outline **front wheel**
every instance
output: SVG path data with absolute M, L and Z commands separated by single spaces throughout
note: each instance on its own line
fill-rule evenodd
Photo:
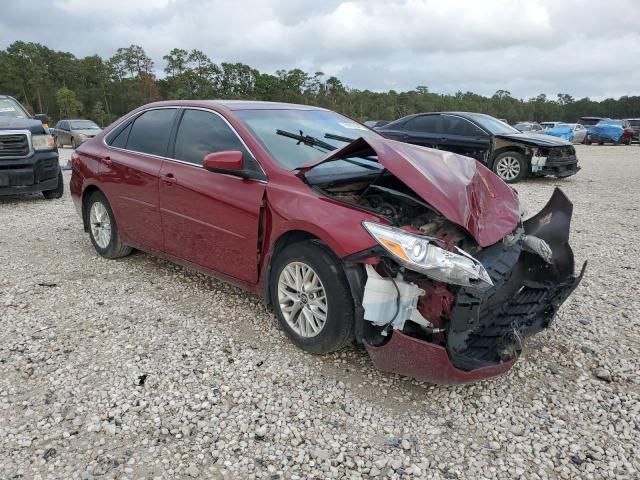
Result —
M 75 149 L 77 148 L 76 142 L 74 138 L 71 138 L 71 145 L 72 149 L 76 150 Z
M 58 199 L 62 197 L 64 192 L 64 183 L 63 176 L 61 171 L 59 171 L 58 176 L 58 181 L 57 186 L 54 190 L 43 191 L 42 193 L 45 199 Z
M 349 286 L 340 262 L 327 247 L 317 241 L 307 241 L 291 244 L 274 259 L 270 284 L 270 292 L 275 314 L 283 328 L 294 344 L 308 352 L 318 354 L 324 354 L 339 350 L 348 344 L 353 338 L 354 308 Z
M 495 159 L 493 163 L 493 171 L 504 181 L 508 183 L 516 183 L 525 177 L 528 172 L 528 165 L 526 160 L 523 155 L 517 152 L 504 152 Z
M 92 244 L 97 252 L 105 258 L 114 259 L 122 257 L 131 254 L 132 248 L 121 242 L 118 233 L 117 226 L 113 212 L 107 199 L 102 192 L 95 192 L 90 197 L 86 205 L 86 213 L 88 217 L 89 232 Z

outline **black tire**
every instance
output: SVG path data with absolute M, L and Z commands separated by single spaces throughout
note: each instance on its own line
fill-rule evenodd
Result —
M 492 169 L 502 180 L 508 183 L 517 183 L 528 175 L 529 171 L 529 163 L 521 153 L 513 151 L 506 151 L 497 156 L 493 162 Z M 507 168 L 507 162 L 511 168 Z M 516 171 L 517 167 L 517 174 L 513 175 Z
M 354 307 L 349 285 L 340 262 L 330 250 L 320 242 L 311 240 L 291 244 L 278 254 L 273 263 L 271 272 L 270 285 L 270 294 L 275 315 L 292 342 L 305 351 L 316 354 L 325 354 L 339 350 L 349 344 L 353 339 L 354 317 Z M 303 263 L 312 268 L 322 283 L 327 301 L 326 320 L 321 330 L 315 336 L 309 337 L 298 334 L 287 321 L 284 317 L 281 308 L 278 291 L 280 275 L 285 268 L 293 262 Z
M 77 147 L 76 142 L 75 144 L 75 140 L 72 136 L 71 141 L 71 146 L 73 150 L 74 148 L 74 151 Z
M 584 139 L 583 143 L 587 145 L 591 145 L 592 144 L 592 140 L 590 135 L 587 134 Z
M 58 199 L 62 197 L 64 192 L 64 181 L 62 171 L 59 171 L 58 176 L 58 183 L 56 188 L 52 190 L 44 191 L 42 193 L 45 199 Z
M 63 144 L 60 141 L 59 137 L 55 136 L 57 137 L 54 137 L 54 140 L 56 148 L 63 148 Z
M 85 214 L 87 217 L 87 223 L 89 227 L 89 233 L 91 241 L 96 251 L 102 256 L 109 259 L 115 259 L 130 255 L 132 248 L 121 242 L 118 233 L 116 220 L 106 196 L 101 191 L 95 191 L 87 200 L 85 208 Z M 102 248 L 94 236 L 94 231 L 92 227 L 91 216 L 91 212 L 94 204 L 101 203 L 109 217 L 110 227 L 110 234 L 108 243 Z

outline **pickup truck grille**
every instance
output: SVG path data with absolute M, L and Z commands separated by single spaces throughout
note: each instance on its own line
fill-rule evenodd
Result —
M 4 135 L 0 133 L 0 158 L 7 158 L 24 157 L 29 154 L 29 142 L 26 134 L 6 134 Z

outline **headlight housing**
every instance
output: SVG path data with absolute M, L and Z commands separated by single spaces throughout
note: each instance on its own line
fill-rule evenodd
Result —
M 364 221 L 363 225 L 370 235 L 398 262 L 409 269 L 423 274 L 432 279 L 446 283 L 483 289 L 493 286 L 493 282 L 482 264 L 467 253 L 456 247 L 456 253 L 451 252 L 437 246 L 432 238 L 409 233 L 400 229 L 376 223 Z
M 37 151 L 50 150 L 54 149 L 54 140 L 52 136 L 47 134 L 39 134 L 31 136 L 32 140 L 33 149 Z

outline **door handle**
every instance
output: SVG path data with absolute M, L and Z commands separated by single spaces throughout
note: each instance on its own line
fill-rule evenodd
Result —
M 107 166 L 112 166 L 113 164 L 113 162 L 109 156 L 104 156 L 102 160 L 102 163 Z
M 161 179 L 165 184 L 170 185 L 177 183 L 177 179 L 175 177 L 172 173 L 168 173 L 161 176 Z

